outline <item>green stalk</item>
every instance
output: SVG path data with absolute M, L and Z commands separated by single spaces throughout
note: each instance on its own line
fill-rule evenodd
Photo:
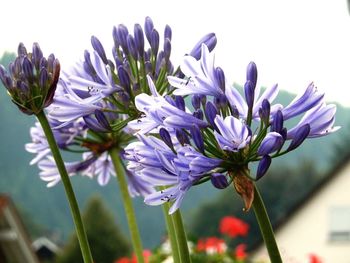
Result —
M 118 181 L 121 194 L 124 207 L 125 213 L 127 220 L 131 237 L 133 248 L 137 258 L 137 263 L 144 263 L 143 252 L 142 244 L 138 228 L 136 220 L 136 217 L 131 198 L 128 191 L 128 187 L 124 173 L 124 168 L 121 160 L 119 154 L 120 154 L 118 149 L 114 147 L 114 148 L 110 149 L 109 152 L 116 172 L 116 176 Z
M 45 114 L 44 111 L 40 111 L 36 116 L 40 123 L 47 139 L 49 145 L 62 181 L 70 207 L 70 208 L 75 226 L 76 232 L 80 246 L 84 262 L 87 263 L 93 263 L 93 261 L 86 234 L 80 213 L 77 201 L 67 172 L 52 131 Z
M 259 225 L 260 230 L 264 240 L 270 259 L 271 263 L 282 263 L 282 261 L 278 248 L 274 235 L 274 234 L 268 215 L 264 204 L 261 196 L 256 186 L 254 184 L 254 200 L 252 206 Z
M 178 262 L 185 263 L 191 263 L 191 260 L 188 248 L 186 233 L 185 232 L 181 215 L 179 208 L 177 211 L 173 213 L 172 217 L 175 231 L 176 232 L 176 236 L 178 247 L 178 252 L 180 257 L 180 261 Z
M 180 262 L 180 258 L 179 253 L 178 246 L 175 229 L 174 226 L 173 219 L 171 215 L 169 215 L 170 203 L 168 202 L 166 202 L 162 205 L 164 216 L 166 223 L 168 233 L 168 237 L 170 241 L 171 248 L 172 250 L 173 262 L 176 263 Z

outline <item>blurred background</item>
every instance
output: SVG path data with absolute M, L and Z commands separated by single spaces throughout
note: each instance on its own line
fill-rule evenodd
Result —
M 349 262 L 350 254 L 350 207 L 350 198 L 348 192 L 342 192 L 346 185 L 350 186 L 350 178 L 346 176 L 350 158 L 350 78 L 348 73 L 350 68 L 350 19 L 346 0 L 272 1 L 227 1 L 222 3 L 210 1 L 71 1 L 11 0 L 3 3 L 0 18 L 1 29 L 0 52 L 0 64 L 6 65 L 14 58 L 18 43 L 23 42 L 28 48 L 34 42 L 39 42 L 44 54 L 54 53 L 60 61 L 63 69 L 67 69 L 82 57 L 85 49 L 91 49 L 90 40 L 91 35 L 97 36 L 108 52 L 113 46 L 112 29 L 114 25 L 125 24 L 132 30 L 134 22 L 143 25 L 145 16 L 150 16 L 160 33 L 168 23 L 173 29 L 172 60 L 176 66 L 182 58 L 204 34 L 215 31 L 218 39 L 216 50 L 216 64 L 224 69 L 229 80 L 239 85 L 244 83 L 246 67 L 250 61 L 255 61 L 259 70 L 258 85 L 265 87 L 278 83 L 281 91 L 277 100 L 285 106 L 312 81 L 325 92 L 327 100 L 337 104 L 336 125 L 342 126 L 341 130 L 325 138 L 309 140 L 302 147 L 286 157 L 274 161 L 269 173 L 259 184 L 273 223 L 280 231 L 287 262 L 308 262 L 310 254 L 315 253 L 325 262 Z M 4 88 L 0 86 L 0 193 L 5 194 L 3 200 L 11 199 L 18 212 L 18 216 L 32 241 L 38 240 L 36 248 L 46 247 L 53 255 L 39 255 L 50 263 L 57 252 L 72 253 L 76 244 L 71 236 L 73 229 L 72 221 L 62 185 L 49 188 L 39 179 L 37 166 L 28 166 L 32 156 L 24 150 L 24 144 L 30 141 L 29 129 L 35 122 L 35 118 L 22 115 L 10 101 Z M 249 232 L 247 236 L 225 240 L 231 249 L 244 242 L 251 255 L 265 254 L 259 250 L 260 236 L 253 214 L 241 212 L 243 205 L 233 189 L 218 190 L 208 184 L 191 190 L 186 197 L 182 207 L 184 219 L 190 239 L 197 243 L 199 238 L 219 235 L 218 223 L 224 216 L 233 215 L 249 223 Z M 128 233 L 116 181 L 112 180 L 106 187 L 99 186 L 95 180 L 76 176 L 71 179 L 78 199 L 89 223 L 110 221 L 114 229 L 104 229 L 94 235 L 106 237 L 106 233 L 114 233 L 110 243 L 119 243 L 121 253 L 111 252 L 115 259 L 129 253 Z M 142 198 L 135 198 L 134 202 L 144 246 L 152 250 L 165 241 L 165 230 L 161 208 L 144 206 Z M 305 221 L 293 221 L 299 212 L 314 201 L 316 208 L 307 208 L 304 216 Z M 306 233 L 313 227 L 312 222 L 321 222 L 317 231 L 321 237 Z M 295 241 L 285 239 L 283 235 L 290 237 L 296 235 L 295 243 L 303 242 L 297 247 L 287 243 Z M 343 253 L 340 260 L 328 261 L 338 253 Z M 80 262 L 60 256 L 60 262 Z M 0 230 L 0 243 L 7 238 Z M 0 218 L 0 228 L 6 224 Z M 319 196 L 324 202 L 316 201 Z

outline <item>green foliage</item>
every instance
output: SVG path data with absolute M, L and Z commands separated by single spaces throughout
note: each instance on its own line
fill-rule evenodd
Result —
M 113 263 L 115 260 L 128 254 L 130 250 L 129 245 L 125 238 L 123 237 L 114 221 L 113 217 L 109 210 L 104 205 L 101 198 L 97 196 L 93 196 L 89 201 L 83 215 L 83 219 L 88 237 L 88 239 L 94 260 L 97 263 Z M 57 259 L 57 263 L 69 263 L 74 262 L 76 263 L 83 262 L 77 238 L 74 233 L 70 240 L 62 252 Z

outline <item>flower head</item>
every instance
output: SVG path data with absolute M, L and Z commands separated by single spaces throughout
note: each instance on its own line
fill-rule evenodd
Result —
M 44 57 L 38 43 L 33 43 L 33 48 L 31 53 L 28 53 L 24 45 L 20 42 L 18 49 L 18 55 L 14 61 L 9 64 L 9 72 L 0 64 L 0 78 L 12 100 L 18 107 L 21 111 L 29 115 L 33 114 L 37 114 L 52 103 L 60 73 L 60 63 L 52 53 L 48 58 Z
M 235 217 L 231 216 L 226 216 L 221 219 L 220 223 L 219 228 L 220 233 L 224 234 L 230 237 L 230 238 L 234 238 L 238 236 L 242 236 L 243 237 L 247 235 L 249 229 L 249 225 L 243 221 Z

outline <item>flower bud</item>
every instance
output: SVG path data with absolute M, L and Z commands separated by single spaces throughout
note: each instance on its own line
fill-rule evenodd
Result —
M 291 151 L 295 149 L 300 146 L 307 137 L 309 135 L 310 131 L 310 125 L 308 124 L 304 124 L 306 125 L 301 126 L 296 132 L 294 137 L 291 142 L 287 150 L 287 151 Z
M 276 151 L 280 149 L 282 146 L 284 142 L 284 140 L 282 136 L 279 133 L 275 132 L 272 132 L 268 133 L 261 143 L 257 153 L 261 156 L 267 155 Z
M 151 45 L 151 38 L 152 32 L 154 28 L 153 22 L 151 18 L 147 16 L 145 20 L 145 26 L 144 24 L 146 38 L 147 38 L 148 41 Z
M 154 28 L 151 34 L 151 40 L 150 44 L 152 52 L 154 55 L 155 57 L 158 53 L 159 47 L 159 34 L 157 30 L 155 29 Z
M 127 37 L 127 43 L 128 49 L 133 58 L 136 60 L 138 59 L 138 51 L 137 51 L 135 42 L 133 36 L 129 34 Z
M 270 111 L 271 107 L 269 101 L 266 99 L 265 98 L 262 102 L 261 107 L 259 110 L 259 115 L 261 119 L 261 122 L 262 120 L 267 127 L 269 125 L 270 115 Z
M 271 131 L 279 133 L 282 131 L 284 123 L 284 120 L 282 112 L 279 110 L 278 110 L 275 115 L 271 125 Z
M 118 69 L 118 75 L 120 83 L 121 86 L 125 89 L 128 94 L 130 94 L 131 90 L 130 83 L 130 79 L 128 73 L 124 68 L 123 66 L 119 66 Z
M 219 132 L 219 131 L 215 123 L 215 118 L 218 112 L 216 107 L 215 106 L 212 102 L 208 101 L 206 104 L 205 110 L 205 114 L 207 121 L 215 130 Z
M 214 72 L 215 79 L 217 83 L 217 84 L 222 91 L 225 92 L 225 75 L 223 70 L 219 67 L 217 67 Z
M 211 33 L 206 35 L 201 39 L 200 39 L 189 54 L 193 57 L 199 60 L 201 55 L 201 48 L 202 44 L 205 44 L 208 48 L 209 51 L 211 51 L 215 48 L 217 41 L 215 33 Z
M 271 157 L 268 155 L 264 155 L 262 159 L 260 161 L 258 165 L 256 177 L 256 180 L 258 180 L 264 176 L 269 168 L 271 164 Z
M 164 48 L 163 46 L 164 52 L 164 57 L 166 61 L 169 61 L 171 53 L 171 43 L 169 39 L 167 37 L 164 41 Z
M 247 102 L 248 108 L 252 108 L 254 103 L 254 87 L 251 81 L 248 80 L 245 84 L 244 87 L 245 97 Z
M 104 63 L 106 66 L 108 63 L 108 62 L 105 51 L 101 43 L 97 37 L 93 36 L 91 38 L 91 43 L 93 48 L 97 53 Z
M 211 182 L 213 185 L 215 187 L 219 189 L 223 189 L 229 186 L 229 184 L 227 178 L 224 174 L 220 173 L 212 173 L 211 176 Z
M 192 96 L 191 101 L 194 108 L 195 109 L 199 109 L 201 105 L 200 102 L 201 104 L 201 99 L 199 95 L 196 94 Z
M 141 25 L 137 24 L 135 24 L 134 27 L 134 38 L 136 47 L 138 51 L 140 57 L 143 57 L 144 53 L 144 38 L 143 31 Z
M 176 107 L 183 111 L 185 111 L 185 102 L 182 96 L 175 96 L 175 99 Z
M 38 43 L 34 43 L 33 45 L 32 52 L 32 61 L 36 69 L 39 70 L 40 66 L 40 62 L 43 57 L 43 54 Z
M 204 143 L 202 135 L 200 131 L 200 130 L 197 125 L 193 125 L 190 130 L 191 135 L 194 142 L 197 148 L 200 152 L 204 153 Z
M 181 129 L 176 129 L 175 134 L 177 139 L 182 146 L 185 145 L 191 144 L 190 143 L 189 139 L 186 133 Z
M 164 35 L 164 39 L 169 39 L 170 42 L 172 39 L 172 30 L 170 26 L 168 25 L 165 26 Z
M 250 81 L 252 83 L 253 89 L 254 90 L 255 90 L 257 82 L 257 74 L 258 76 L 256 64 L 254 62 L 250 62 L 248 65 L 247 70 L 247 81 Z
M 167 146 L 171 149 L 175 148 L 174 147 L 172 142 L 171 137 L 168 131 L 164 128 L 160 128 L 159 133 L 159 134 L 161 138 Z

